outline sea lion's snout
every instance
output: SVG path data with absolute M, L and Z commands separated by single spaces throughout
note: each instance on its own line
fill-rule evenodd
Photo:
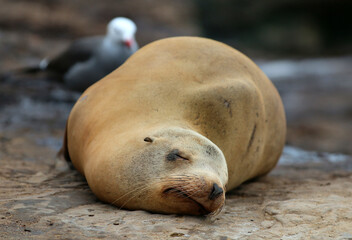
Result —
M 205 215 L 217 212 L 221 209 L 224 204 L 225 200 L 225 195 L 223 187 L 221 187 L 221 183 L 217 183 L 206 177 L 200 177 L 195 175 L 191 176 L 175 176 L 163 181 L 167 182 L 162 190 L 162 194 L 166 202 L 173 208 L 178 209 L 177 212 L 187 212 L 188 214 L 199 215 Z

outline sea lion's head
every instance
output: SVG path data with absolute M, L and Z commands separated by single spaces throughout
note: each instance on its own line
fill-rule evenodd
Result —
M 228 179 L 228 172 L 225 157 L 220 149 L 208 139 L 194 131 L 177 127 L 173 128 L 168 127 L 135 134 L 136 138 L 128 142 L 127 147 L 129 151 L 115 155 L 118 160 L 114 161 L 110 158 L 94 167 L 94 178 L 90 179 L 88 170 L 87 180 L 94 193 L 104 200 L 120 207 L 133 210 L 140 209 L 154 212 L 199 215 L 205 215 L 220 212 L 225 200 L 225 189 Z M 98 170 L 102 172 L 101 177 L 97 177 Z

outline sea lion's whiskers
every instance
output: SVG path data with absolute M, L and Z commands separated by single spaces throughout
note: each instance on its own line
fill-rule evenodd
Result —
M 125 194 L 117 199 L 112 203 L 114 203 L 123 197 L 124 197 L 131 194 L 132 195 L 133 193 L 133 196 L 132 196 L 123 203 L 119 208 L 120 209 L 121 209 L 130 201 L 138 195 L 144 191 L 145 191 L 152 188 L 153 187 L 155 183 L 154 184 L 148 185 L 149 184 L 144 184 L 141 186 Z M 145 180 L 153 180 L 157 179 L 162 180 L 158 183 L 164 182 L 162 181 L 166 179 L 163 177 L 153 177 Z
M 141 190 L 139 189 L 143 189 L 147 184 L 141 184 L 141 186 L 134 189 L 126 193 L 115 200 L 110 204 L 113 204 L 115 203 L 122 198 L 135 192 Z
M 198 190 L 193 192 L 190 194 L 189 195 L 190 198 L 194 196 L 203 190 L 204 189 L 198 188 Z
M 206 221 L 212 221 L 212 218 L 220 214 L 225 204 L 224 204 L 219 207 L 219 208 L 212 212 L 206 215 Z
M 171 189 L 167 192 L 174 192 L 176 196 L 190 198 L 196 194 L 197 194 L 203 190 L 204 189 L 193 187 L 191 187 L 189 190 L 187 186 L 191 185 L 192 186 L 193 184 L 193 182 L 191 182 L 183 180 L 184 181 L 172 181 L 172 183 L 170 187 Z M 177 182 L 177 184 L 175 184 L 173 183 Z M 193 190 L 196 189 L 196 191 Z M 181 183 L 183 184 L 178 184 Z
M 152 185 L 145 184 L 141 184 L 140 186 L 126 193 L 115 200 L 111 203 L 113 204 L 115 203 L 122 198 L 127 196 L 130 195 L 134 194 L 134 196 L 133 196 L 127 200 L 126 201 L 119 209 L 120 209 L 129 201 L 135 197 L 143 191 L 147 190 L 147 189 L 152 187 Z M 147 179 L 145 180 L 156 179 L 164 179 L 161 177 L 157 177 L 153 178 Z
M 130 201 L 136 197 L 141 193 L 144 191 L 145 191 L 152 187 L 153 186 L 149 186 L 147 185 L 143 188 L 138 190 L 140 191 L 137 192 L 131 197 L 124 202 L 119 208 L 120 211 L 129 201 Z

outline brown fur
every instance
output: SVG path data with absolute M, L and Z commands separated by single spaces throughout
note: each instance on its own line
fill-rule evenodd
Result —
M 100 199 L 128 209 L 143 209 L 151 211 L 169 213 L 202 214 L 215 211 L 223 205 L 224 195 L 212 203 L 207 197 L 213 183 L 230 190 L 247 180 L 267 173 L 274 167 L 281 154 L 284 145 L 286 124 L 282 102 L 274 86 L 259 68 L 245 56 L 227 45 L 212 40 L 193 37 L 178 37 L 157 41 L 141 49 L 131 57 L 121 67 L 86 90 L 77 102 L 68 118 L 66 155 L 71 158 L 74 165 L 86 178 L 92 190 Z M 175 179 L 184 176 L 192 176 L 192 181 L 187 181 L 175 190 L 163 192 L 168 186 L 172 186 Z M 183 154 L 181 158 L 165 160 L 172 150 Z M 201 197 L 189 200 L 197 194 Z M 180 192 L 185 194 L 180 200 Z M 197 207 L 196 203 L 201 203 L 202 207 Z

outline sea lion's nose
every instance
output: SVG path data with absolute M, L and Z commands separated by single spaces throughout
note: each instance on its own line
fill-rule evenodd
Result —
M 214 182 L 212 190 L 209 196 L 209 199 L 212 200 L 216 199 L 217 198 L 223 193 L 223 189 L 220 187 L 215 183 Z

